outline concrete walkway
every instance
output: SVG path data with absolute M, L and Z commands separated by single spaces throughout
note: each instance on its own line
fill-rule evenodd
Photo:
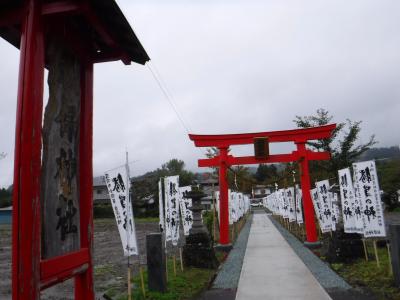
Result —
M 295 253 L 276 228 L 269 219 L 267 215 L 263 214 L 254 214 L 246 251 L 243 264 L 236 296 L 236 300 L 267 299 L 279 300 L 296 299 L 318 300 L 331 299 L 299 257 Z

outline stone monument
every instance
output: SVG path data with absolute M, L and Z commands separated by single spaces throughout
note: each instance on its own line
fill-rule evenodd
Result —
M 203 225 L 201 213 L 203 209 L 203 207 L 200 200 L 206 195 L 196 187 L 193 187 L 191 192 L 184 193 L 184 198 L 192 198 L 192 207 L 190 209 L 193 213 L 193 222 L 192 227 L 189 232 L 189 236 L 186 239 L 186 243 L 183 249 L 183 261 L 186 266 L 190 266 L 202 268 L 215 268 L 219 265 L 215 255 L 212 242 L 205 226 Z

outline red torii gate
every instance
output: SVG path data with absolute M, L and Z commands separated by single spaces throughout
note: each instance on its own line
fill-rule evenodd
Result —
M 305 243 L 309 246 L 314 246 L 317 242 L 317 233 L 315 223 L 313 206 L 310 191 L 309 160 L 326 160 L 330 159 L 330 152 L 318 152 L 312 151 L 306 148 L 306 144 L 308 140 L 325 139 L 331 137 L 333 131 L 336 127 L 336 123 L 324 126 L 290 130 L 267 132 L 235 134 L 211 135 L 201 135 L 189 134 L 189 138 L 194 142 L 196 147 L 215 147 L 219 149 L 219 155 L 208 159 L 198 159 L 198 167 L 219 167 L 220 208 L 220 245 L 229 247 L 229 220 L 228 197 L 228 185 L 226 176 L 227 168 L 232 165 L 240 165 L 283 162 L 300 162 L 301 172 L 301 186 L 303 193 L 303 203 L 305 218 L 306 234 L 307 238 Z M 277 154 L 269 155 L 267 159 L 258 159 L 254 156 L 235 157 L 228 154 L 229 147 L 233 145 L 238 145 L 253 144 L 256 138 L 268 138 L 268 143 L 279 142 L 293 142 L 297 145 L 297 150 L 287 154 Z

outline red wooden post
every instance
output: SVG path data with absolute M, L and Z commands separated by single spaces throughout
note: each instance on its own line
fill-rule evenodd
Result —
M 300 162 L 301 174 L 301 186 L 303 198 L 303 203 L 305 220 L 306 234 L 306 245 L 309 246 L 315 245 L 317 242 L 317 232 L 315 223 L 313 203 L 312 202 L 310 189 L 309 162 L 306 155 L 306 151 L 305 142 L 296 143 L 297 147 L 299 153 L 302 158 Z
M 13 206 L 13 224 L 12 237 L 13 241 L 12 256 L 12 294 L 14 300 L 30 300 L 39 299 L 40 287 L 40 199 L 41 137 L 44 69 L 44 47 L 43 32 L 40 2 L 35 0 L 26 1 L 27 8 L 22 22 L 21 43 L 17 108 L 16 125 L 15 148 Z
M 80 229 L 81 227 L 80 238 L 81 248 L 87 248 L 89 253 L 89 261 L 87 270 L 83 273 L 75 277 L 75 299 L 79 300 L 94 299 L 93 280 L 93 263 L 92 259 L 93 249 L 93 234 L 94 230 L 93 223 L 93 192 L 92 188 L 93 184 L 92 152 L 93 146 L 92 140 L 93 132 L 93 63 L 88 62 L 82 62 L 81 81 L 81 108 L 80 131 L 80 150 L 79 148 L 80 162 L 79 174 L 80 182 Z
M 220 165 L 219 166 L 219 177 L 220 199 L 220 244 L 224 246 L 229 245 L 229 207 L 227 175 L 227 169 L 228 147 L 220 147 L 219 150 Z

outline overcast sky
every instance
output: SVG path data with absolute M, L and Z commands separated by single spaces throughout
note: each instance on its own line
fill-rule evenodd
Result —
M 371 134 L 375 134 L 380 146 L 398 145 L 400 141 L 399 129 L 400 101 L 400 1 L 372 0 L 300 1 L 296 0 L 232 1 L 181 1 L 119 0 L 119 4 L 152 60 L 152 67 L 158 70 L 170 91 L 179 111 L 186 120 L 190 130 L 195 133 L 214 134 L 293 129 L 295 115 L 311 115 L 320 107 L 329 110 L 337 122 L 362 120 L 362 141 L 366 142 Z M 134 176 L 156 168 L 171 158 L 183 159 L 189 169 L 196 170 L 197 160 L 201 154 L 188 139 L 186 132 L 160 90 L 147 67 L 135 64 L 128 67 L 117 62 L 95 65 L 94 106 L 94 175 L 123 163 L 125 149 L 129 150 L 130 160 L 138 160 L 131 167 Z M 0 80 L 1 99 L 0 122 L 0 151 L 9 154 L 0 163 L 0 186 L 7 186 L 12 183 L 16 99 L 19 52 L 1 39 L 0 44 L 1 65 Z M 272 146 L 274 152 L 291 150 L 290 146 Z M 232 151 L 237 154 L 250 154 L 251 147 Z

